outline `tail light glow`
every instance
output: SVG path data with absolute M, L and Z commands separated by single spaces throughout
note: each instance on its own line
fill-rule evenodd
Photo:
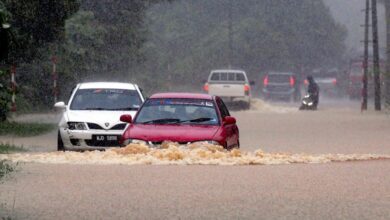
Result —
M 203 87 L 204 91 L 208 92 L 209 90 L 209 86 L 207 82 L 206 85 L 205 83 Z
M 307 79 L 305 79 L 304 82 L 305 85 L 308 85 L 309 83 Z
M 250 90 L 250 86 L 247 84 L 245 84 L 244 87 L 245 95 L 249 95 Z
M 336 85 L 337 83 L 337 79 L 333 79 L 332 82 L 333 85 Z
M 250 90 L 250 86 L 246 84 L 244 86 L 244 91 L 246 92 Z
M 269 80 L 268 81 L 268 76 L 265 77 L 263 82 L 264 86 L 268 86 Z
M 295 84 L 295 80 L 294 77 L 290 76 L 290 85 L 292 88 Z

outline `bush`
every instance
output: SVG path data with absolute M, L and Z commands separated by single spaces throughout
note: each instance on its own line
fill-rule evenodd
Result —
M 9 112 L 9 105 L 11 100 L 10 91 L 8 87 L 7 86 L 6 79 L 7 71 L 5 71 L 0 69 L 0 122 L 2 122 L 6 120 L 8 112 Z
M 4 122 L 0 123 L 0 135 L 6 135 L 27 136 L 34 136 L 49 132 L 55 128 L 55 124 L 37 123 L 25 123 L 7 122 Z
M 8 162 L 4 160 L 0 161 L 0 179 L 1 179 L 5 176 L 11 172 L 15 170 L 15 168 Z

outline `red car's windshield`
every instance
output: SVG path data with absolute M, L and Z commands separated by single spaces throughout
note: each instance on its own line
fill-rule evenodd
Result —
M 212 125 L 219 125 L 219 120 L 213 100 L 189 99 L 178 99 L 164 98 L 162 99 L 150 99 L 146 101 L 141 109 L 138 114 L 134 122 L 136 124 L 189 124 Z

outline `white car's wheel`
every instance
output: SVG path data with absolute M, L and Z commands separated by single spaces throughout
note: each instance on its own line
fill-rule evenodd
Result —
M 58 131 L 57 142 L 57 151 L 65 151 L 65 149 L 61 136 L 60 131 Z

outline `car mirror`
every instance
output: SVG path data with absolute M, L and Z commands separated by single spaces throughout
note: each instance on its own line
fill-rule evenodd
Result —
M 250 85 L 253 86 L 255 85 L 255 81 L 251 80 L 253 81 L 250 81 Z
M 236 119 L 235 118 L 230 116 L 226 116 L 223 120 L 225 126 L 226 125 L 235 124 L 236 123 Z
M 130 115 L 125 114 L 127 115 L 121 115 L 120 117 L 120 121 L 128 123 L 132 123 L 132 116 Z
M 55 103 L 54 107 L 60 109 L 65 109 L 67 107 L 64 102 L 58 102 L 56 103 Z

